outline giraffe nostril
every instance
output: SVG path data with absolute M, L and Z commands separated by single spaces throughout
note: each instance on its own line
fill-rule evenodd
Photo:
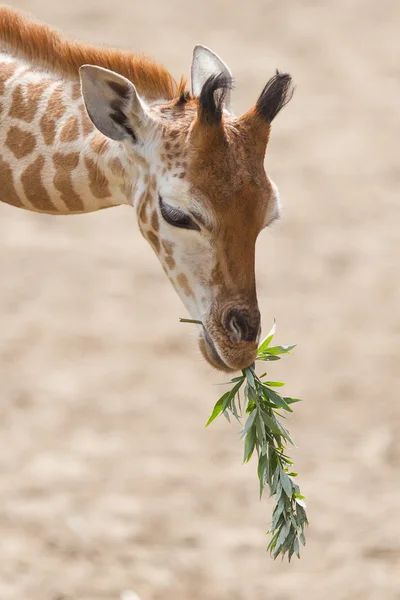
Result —
M 232 317 L 229 323 L 230 328 L 231 332 L 231 338 L 232 338 L 236 341 L 240 341 L 242 338 L 242 332 L 243 330 L 240 324 L 235 316 L 232 316 Z
M 227 313 L 225 319 L 225 327 L 229 333 L 231 340 L 236 342 L 240 342 L 244 341 L 249 342 L 253 342 L 258 340 L 260 329 L 260 314 L 257 308 L 250 311 L 246 310 L 230 309 Z

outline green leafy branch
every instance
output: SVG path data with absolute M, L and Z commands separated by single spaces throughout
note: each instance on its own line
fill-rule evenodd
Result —
M 271 526 L 267 533 L 272 536 L 267 548 L 274 559 L 287 554 L 290 561 L 294 553 L 300 558 L 300 544 L 305 545 L 305 528 L 308 524 L 304 499 L 295 480 L 298 474 L 292 471 L 292 462 L 285 452 L 286 443 L 294 444 L 289 432 L 282 424 L 281 419 L 285 418 L 281 411 L 288 413 L 293 412 L 291 405 L 301 400 L 280 395 L 274 388 L 281 388 L 285 383 L 266 380 L 266 373 L 257 377 L 253 366 L 242 371 L 242 375 L 231 380 L 233 387 L 219 398 L 208 421 L 207 426 L 221 413 L 229 420 L 229 412 L 241 423 L 243 413 L 248 415 L 240 436 L 244 441 L 244 462 L 249 462 L 255 450 L 258 457 L 258 474 L 261 496 L 266 485 L 269 489 L 270 495 L 275 497 L 275 507 L 273 511 Z M 257 360 L 266 361 L 280 360 L 282 354 L 288 354 L 296 346 L 270 346 L 275 334 L 276 322 L 258 349 Z

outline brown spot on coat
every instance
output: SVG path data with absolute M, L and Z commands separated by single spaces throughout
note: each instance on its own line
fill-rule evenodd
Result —
M 81 98 L 81 87 L 79 83 L 74 83 L 72 87 L 72 92 L 71 96 L 73 101 L 77 100 L 77 99 Z
M 17 63 L 2 63 L 0 67 L 0 95 L 3 95 L 5 91 L 6 86 L 6 82 L 12 77 L 15 72 L 17 67 Z
M 106 152 L 109 147 L 109 141 L 105 136 L 100 133 L 96 133 L 91 139 L 90 142 L 90 146 L 93 152 L 97 154 L 102 155 Z
M 12 170 L 9 164 L 3 161 L 1 154 L 0 156 L 0 171 L 1 193 L 1 200 L 6 203 L 17 207 L 22 208 L 23 204 L 19 197 L 15 188 Z
M 60 140 L 63 142 L 71 142 L 77 140 L 79 136 L 79 125 L 77 117 L 73 116 L 70 116 L 65 123 L 62 128 L 60 136 Z
M 114 157 L 108 164 L 108 165 L 113 174 L 117 176 L 122 176 L 124 172 L 124 168 L 122 164 L 120 159 L 118 157 Z
M 21 85 L 17 85 L 13 91 L 11 101 L 11 105 L 8 116 L 22 120 L 29 123 L 32 122 L 37 111 L 40 100 L 44 91 L 50 82 L 50 80 L 43 80 L 38 83 L 28 83 L 24 91 Z
M 158 216 L 156 210 L 153 210 L 151 218 L 151 225 L 153 229 L 153 230 L 157 232 L 159 229 L 159 223 Z
M 81 114 L 81 121 L 83 133 L 84 137 L 85 137 L 94 131 L 94 127 L 91 121 L 88 116 L 85 108 L 83 104 L 82 103 L 79 107 Z
M 56 134 L 56 128 L 57 122 L 64 115 L 66 108 L 63 101 L 63 89 L 62 84 L 59 84 L 53 91 L 50 96 L 48 101 L 46 110 L 41 117 L 39 125 L 45 142 L 48 146 L 52 145 L 54 142 Z
M 163 240 L 162 243 L 163 248 L 167 255 L 172 256 L 173 254 L 174 243 L 167 240 Z
M 151 231 L 149 231 L 146 235 L 147 238 L 150 243 L 157 254 L 160 252 L 160 243 L 159 239 L 156 234 Z
M 47 107 L 47 111 L 51 113 L 51 116 L 56 119 L 60 119 L 64 115 L 66 108 L 64 101 L 63 89 L 63 85 L 60 83 L 52 92 L 49 98 Z
M 42 182 L 41 175 L 45 164 L 45 160 L 43 156 L 39 155 L 36 160 L 29 165 L 24 171 L 21 176 L 21 181 L 26 196 L 34 208 L 40 211 L 55 213 L 53 212 L 59 212 L 52 202 L 48 193 Z
M 112 196 L 109 187 L 109 183 L 103 172 L 99 168 L 95 162 L 91 159 L 85 156 L 85 164 L 88 171 L 89 178 L 90 184 L 89 184 L 91 192 L 95 197 L 99 199 L 103 199 Z
M 56 131 L 56 123 L 53 117 L 49 113 L 45 112 L 40 120 L 40 128 L 45 142 L 48 146 L 53 144 L 55 139 Z
M 194 294 L 193 293 L 190 287 L 187 276 L 183 273 L 180 273 L 177 277 L 177 282 L 187 297 L 188 297 Z
M 155 175 L 152 175 L 150 179 L 149 187 L 149 191 L 153 191 L 153 193 L 156 189 L 156 179 Z
M 174 269 L 176 265 L 175 261 L 172 256 L 167 256 L 165 260 L 166 263 L 170 270 L 172 270 Z
M 78 167 L 80 156 L 78 152 L 66 154 L 56 152 L 53 156 L 53 161 L 56 172 L 53 181 L 55 187 L 61 194 L 61 198 L 67 207 L 71 212 L 84 212 L 84 205 L 81 198 L 74 189 L 72 179 L 72 171 Z
M 139 201 L 140 210 L 139 211 L 139 220 L 144 224 L 146 224 L 148 220 L 147 213 L 147 205 L 151 196 L 146 193 L 148 192 L 144 192 L 140 198 Z
M 5 144 L 11 151 L 18 160 L 30 154 L 34 150 L 36 143 L 35 136 L 31 133 L 23 130 L 17 126 L 11 126 L 7 133 Z

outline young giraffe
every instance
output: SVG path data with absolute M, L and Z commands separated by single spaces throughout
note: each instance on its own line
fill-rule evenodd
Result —
M 218 56 L 203 46 L 195 46 L 191 71 L 192 93 L 186 92 L 184 79 L 178 85 L 164 68 L 150 61 L 125 52 L 102 49 L 67 41 L 46 25 L 36 23 L 7 8 L 0 8 L 0 90 L 0 200 L 20 208 L 51 214 L 77 214 L 123 204 L 135 206 L 140 230 L 153 248 L 170 280 L 193 318 L 203 322 L 199 330 L 199 346 L 207 362 L 219 369 L 233 372 L 254 362 L 260 331 L 260 317 L 257 302 L 254 265 L 256 239 L 261 230 L 279 216 L 278 190 L 265 173 L 263 164 L 272 120 L 292 96 L 291 77 L 278 72 L 266 85 L 255 106 L 239 118 L 233 116 L 230 105 L 231 73 Z

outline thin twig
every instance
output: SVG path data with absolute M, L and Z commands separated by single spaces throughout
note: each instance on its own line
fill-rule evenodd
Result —
M 196 324 L 203 325 L 201 321 L 197 320 L 188 319 L 182 318 L 180 318 L 179 321 L 183 323 L 191 323 Z

